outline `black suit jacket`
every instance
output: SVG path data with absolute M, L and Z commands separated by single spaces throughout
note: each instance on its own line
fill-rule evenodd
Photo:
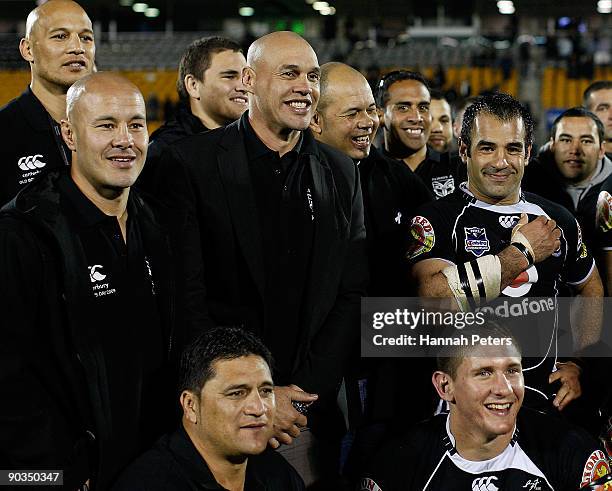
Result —
M 238 120 L 228 126 L 186 138 L 172 145 L 161 159 L 155 182 L 157 196 L 175 209 L 177 218 L 183 221 L 183 258 L 191 264 L 201 264 L 203 269 L 205 301 L 204 312 L 211 325 L 239 325 L 260 335 L 265 326 L 264 297 L 265 276 L 261 233 L 245 146 L 244 121 Z M 309 280 L 303 305 L 305 314 L 298 325 L 286 327 L 299 330 L 297 355 L 291 374 L 280 374 L 282 379 L 289 380 L 308 391 L 334 397 L 351 350 L 356 350 L 359 337 L 360 298 L 364 293 L 367 280 L 367 269 L 363 205 L 358 173 L 355 165 L 347 156 L 328 146 L 316 142 L 310 133 L 305 131 L 298 164 L 308 166 L 313 182 L 312 196 L 315 213 L 314 237 L 310 260 Z

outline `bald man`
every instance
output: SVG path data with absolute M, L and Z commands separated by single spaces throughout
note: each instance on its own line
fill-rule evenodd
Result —
M 0 454 L 7 469 L 62 469 L 65 489 L 76 489 L 88 482 L 93 489 L 107 489 L 117 473 L 166 429 L 165 405 L 173 400 L 167 368 L 177 334 L 173 317 L 174 294 L 170 274 L 171 257 L 166 238 L 148 205 L 130 189 L 144 165 L 148 140 L 144 99 L 136 87 L 125 79 L 111 73 L 96 73 L 77 81 L 67 92 L 67 113 L 62 122 L 62 136 L 71 153 L 71 166 L 52 170 L 41 176 L 0 212 L 0 308 L 2 312 L 0 391 L 4 394 L 0 422 Z
M 201 254 L 205 279 L 209 325 L 237 325 L 261 335 L 274 355 L 277 409 L 273 445 L 290 444 L 295 437 L 305 438 L 308 433 L 299 429 L 313 420 L 303 414 L 309 404 L 309 414 L 333 406 L 350 350 L 356 350 L 360 301 L 366 279 L 365 234 L 362 199 L 356 167 L 349 157 L 331 147 L 316 142 L 308 129 L 319 99 L 320 68 L 312 46 L 292 32 L 274 32 L 255 41 L 249 48 L 243 82 L 249 94 L 249 109 L 238 121 L 225 127 L 184 139 L 163 156 L 156 195 L 169 204 L 187 225 L 182 258 Z M 327 465 L 338 466 L 329 458 Z M 326 425 L 331 419 L 320 418 Z
M 67 0 L 52 0 L 34 9 L 27 17 L 25 37 L 21 41 L 19 47 L 21 55 L 30 64 L 31 80 L 29 87 L 18 97 L 0 109 L 0 127 L 2 131 L 0 138 L 0 206 L 11 200 L 19 190 L 32 181 L 45 169 L 52 169 L 69 165 L 70 151 L 61 139 L 60 122 L 66 111 L 66 92 L 73 83 L 93 71 L 94 65 L 95 46 L 91 21 L 85 12 L 77 3 Z

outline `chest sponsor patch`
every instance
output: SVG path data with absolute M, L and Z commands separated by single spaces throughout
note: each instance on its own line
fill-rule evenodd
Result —
M 612 230 L 612 196 L 609 192 L 604 190 L 599 193 L 597 205 L 596 220 L 596 225 L 601 231 L 606 232 Z
M 490 250 L 489 240 L 488 240 L 485 228 L 475 227 L 464 227 L 465 239 L 465 251 L 473 253 L 476 257 L 480 257 Z
M 499 491 L 499 489 L 494 482 L 498 479 L 496 476 L 484 476 L 486 477 L 481 477 L 474 479 L 471 487 L 472 491 Z
M 44 156 L 41 154 L 35 154 L 37 155 L 25 156 L 21 157 L 18 161 L 18 167 L 22 170 L 27 172 L 28 171 L 39 169 L 45 167 L 46 163 L 42 160 Z
M 375 481 L 369 478 L 365 478 L 361 480 L 360 487 L 360 491 L 382 491 L 382 490 Z
M 433 227 L 429 221 L 424 217 L 420 216 L 416 216 L 412 219 L 410 231 L 410 244 L 406 254 L 408 259 L 412 259 L 424 253 L 431 251 L 435 244 L 435 235 Z
M 455 184 L 453 176 L 439 176 L 432 178 L 432 188 L 437 197 L 443 197 L 454 192 L 455 188 Z
M 586 485 L 606 475 L 611 473 L 610 466 L 603 451 L 599 450 L 595 450 L 590 455 L 585 464 L 582 476 L 581 487 Z
M 88 266 L 89 276 L 92 287 L 93 293 L 96 298 L 105 296 L 110 295 L 116 294 L 116 289 L 111 287 L 109 281 L 108 276 L 104 271 L 104 266 L 97 264 L 92 266 Z

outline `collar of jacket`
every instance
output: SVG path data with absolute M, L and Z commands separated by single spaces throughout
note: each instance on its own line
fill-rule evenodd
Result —
M 187 105 L 181 102 L 178 106 L 175 118 L 176 120 L 188 135 L 200 133 L 204 131 L 208 130 L 197 116 L 195 116 Z
M 18 99 L 19 105 L 29 125 L 37 131 L 52 131 L 51 123 L 51 117 L 39 99 L 34 95 L 29 86 L 28 86 Z

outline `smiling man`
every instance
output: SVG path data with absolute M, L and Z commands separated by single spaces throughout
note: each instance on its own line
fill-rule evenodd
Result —
M 248 100 L 247 92 L 242 82 L 242 70 L 247 64 L 239 44 L 229 39 L 215 36 L 198 39 L 188 46 L 180 60 L 176 85 L 180 100 L 176 115 L 152 133 L 145 170 L 139 181 L 139 185 L 148 186 L 148 181 L 152 178 L 160 156 L 169 145 L 184 137 L 229 124 L 239 118 L 247 108 Z
M 168 240 L 150 208 L 131 188 L 144 164 L 148 140 L 144 98 L 132 83 L 117 75 L 101 72 L 76 81 L 67 93 L 67 113 L 62 123 L 62 134 L 72 156 L 71 166 L 48 172 L 20 192 L 15 200 L 2 210 L 0 221 L 0 304 L 6 320 L 2 325 L 2 358 L 6 364 L 0 375 L 0 388 L 5 395 L 0 423 L 0 453 L 11 468 L 64 469 L 64 487 L 75 490 L 86 482 L 94 489 L 107 489 L 117 473 L 163 432 L 170 420 L 172 384 L 169 367 L 180 332 L 175 323 L 175 282 Z
M 377 105 L 381 111 L 381 125 L 383 126 L 385 151 L 388 156 L 401 161 L 419 176 L 438 199 L 453 192 L 459 184 L 457 165 L 451 160 L 448 152 L 441 153 L 428 149 L 427 144 L 431 131 L 432 118 L 430 92 L 426 81 L 420 73 L 402 70 L 388 73 L 379 80 L 376 96 Z
M 528 401 L 530 405 L 546 408 L 553 406 L 561 410 L 583 393 L 579 381 L 581 370 L 575 360 L 554 364 L 558 352 L 547 351 L 551 339 L 558 339 L 560 332 L 571 328 L 558 320 L 565 315 L 559 313 L 556 299 L 562 286 L 583 297 L 601 297 L 603 292 L 601 281 L 590 252 L 583 243 L 579 225 L 567 210 L 534 194 L 521 192 L 521 182 L 531 150 L 533 126 L 529 112 L 516 100 L 505 93 L 479 97 L 465 111 L 459 155 L 467 166 L 468 181 L 451 195 L 422 208 L 413 219 L 411 233 L 413 241 L 408 253 L 413 262 L 413 276 L 418 285 L 420 295 L 428 297 L 454 297 L 460 310 L 471 310 L 494 301 L 508 306 L 527 296 L 548 297 L 555 307 L 540 318 L 526 311 L 515 318 L 519 341 L 530 339 L 528 359 Z M 574 345 L 562 346 L 561 340 L 553 346 L 567 356 L 599 341 L 601 326 L 601 309 L 593 308 L 584 311 L 580 321 L 572 324 Z M 555 391 L 549 383 L 561 381 L 561 387 Z
M 36 8 L 27 16 L 25 37 L 21 40 L 19 48 L 21 55 L 29 64 L 31 72 L 31 83 L 23 93 L 0 110 L 0 125 L 3 129 L 0 156 L 0 206 L 12 199 L 18 191 L 40 174 L 43 169 L 51 169 L 70 165 L 70 151 L 65 145 L 60 134 L 60 121 L 65 117 L 66 105 L 66 92 L 73 83 L 93 71 L 95 48 L 91 21 L 85 12 L 77 3 L 67 0 L 54 0 Z
M 525 391 L 520 350 L 508 331 L 491 322 L 481 329 L 464 331 L 467 338 L 474 332 L 499 342 L 500 346 L 461 345 L 444 348 L 437 360 L 438 367 L 431 379 L 439 396 L 450 408 L 448 414 L 441 414 L 418 425 L 384 447 L 372 464 L 359 488 L 364 491 L 435 490 L 456 491 L 472 490 L 493 491 L 498 490 L 513 491 L 536 490 L 574 491 L 610 472 L 609 465 L 597 442 L 585 432 L 558 419 L 521 407 Z
M 430 128 L 430 133 L 428 141 L 428 145 L 436 151 L 440 153 L 449 152 L 453 143 L 453 125 L 451 108 L 449 103 L 442 92 L 438 90 L 431 90 L 431 99 L 430 110 L 432 121 Z
M 172 491 L 222 489 L 233 491 L 265 490 L 270 491 L 296 491 L 304 489 L 303 482 L 292 467 L 276 452 L 266 447 L 274 432 L 275 394 L 270 367 L 272 362 L 270 352 L 256 337 L 237 328 L 215 328 L 199 336 L 183 353 L 180 365 L 180 402 L 183 412 L 181 429 L 165 436 L 128 468 L 113 490 Z
M 182 258 L 201 257 L 207 299 L 204 305 L 211 325 L 238 325 L 261 336 L 275 358 L 276 404 L 274 445 L 291 443 L 294 437 L 308 439 L 313 435 L 298 428 L 307 424 L 307 418 L 293 407 L 292 402 L 315 403 L 309 411 L 334 407 L 336 395 L 351 349 L 356 346 L 360 299 L 364 291 L 367 270 L 362 196 L 356 166 L 348 156 L 314 139 L 308 128 L 319 100 L 320 70 L 315 52 L 305 40 L 292 32 L 274 32 L 255 41 L 249 48 L 243 82 L 249 93 L 249 110 L 237 121 L 225 127 L 189 137 L 171 146 L 161 159 L 156 192 L 185 224 Z M 336 473 L 338 467 L 330 458 L 322 463 Z M 333 418 L 319 418 L 322 424 L 332 424 Z M 321 431 L 322 436 L 336 433 Z

